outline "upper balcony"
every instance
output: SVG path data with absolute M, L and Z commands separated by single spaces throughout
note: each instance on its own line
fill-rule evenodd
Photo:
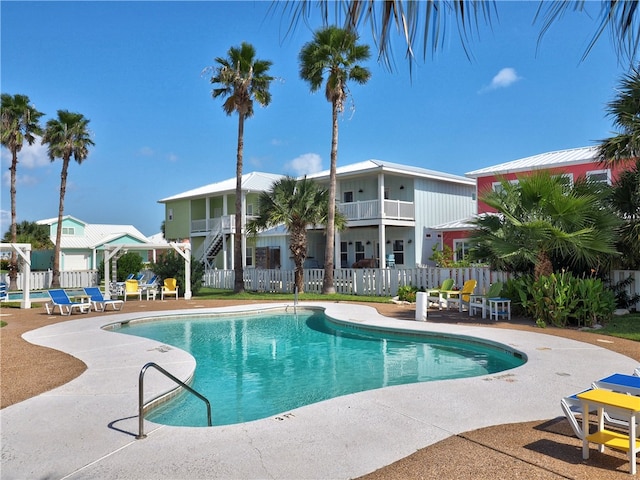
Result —
M 411 221 L 415 220 L 415 212 L 414 203 L 405 201 L 384 199 L 383 204 L 383 212 L 381 212 L 381 205 L 379 200 L 372 200 L 343 203 L 338 203 L 338 209 L 349 221 L 381 219 L 381 218 L 399 220 L 407 220 Z
M 339 211 L 345 215 L 348 221 L 361 221 L 385 219 L 410 221 L 415 221 L 415 210 L 413 202 L 394 200 L 384 200 L 383 205 L 383 213 L 381 213 L 381 206 L 379 200 L 368 200 L 355 202 L 341 203 L 337 205 Z M 228 215 L 217 218 L 191 220 L 191 234 L 206 234 L 215 231 L 223 233 L 231 234 L 235 232 L 235 215 Z M 245 216 L 244 222 L 249 220 L 255 216 Z

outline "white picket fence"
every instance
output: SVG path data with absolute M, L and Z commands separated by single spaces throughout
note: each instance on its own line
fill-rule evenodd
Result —
M 510 275 L 503 272 L 491 271 L 487 268 L 459 268 L 453 269 L 429 267 L 408 269 L 334 269 L 334 284 L 337 293 L 371 296 L 396 296 L 400 286 L 411 285 L 420 288 L 433 288 L 441 284 L 446 278 L 453 278 L 459 288 L 468 279 L 478 280 L 477 292 L 485 292 L 491 283 L 498 281 L 506 281 Z M 244 287 L 248 291 L 292 293 L 294 288 L 294 270 L 244 269 Z M 61 288 L 78 288 L 99 285 L 98 270 L 60 271 Z M 234 289 L 234 270 L 207 270 L 203 278 L 203 286 L 221 289 Z M 611 273 L 611 283 L 617 283 L 631 277 L 631 282 L 625 289 L 630 297 L 640 293 L 640 271 L 616 270 Z M 306 269 L 304 273 L 304 292 L 321 293 L 324 274 L 324 269 Z M 31 271 L 30 290 L 45 290 L 51 287 L 52 271 Z M 0 277 L 0 281 L 9 283 L 8 273 L 2 273 Z M 18 273 L 18 290 L 22 290 L 22 273 Z M 636 311 L 640 311 L 640 301 L 635 306 Z
M 60 280 L 61 288 L 79 288 L 98 285 L 99 283 L 98 270 L 82 270 L 80 271 L 64 271 L 60 272 Z M 30 290 L 45 290 L 51 288 L 53 273 L 50 269 L 49 271 L 32 271 L 30 274 Z M 22 290 L 23 281 L 21 272 L 19 272 L 17 278 L 17 284 L 18 290 Z M 0 281 L 5 282 L 9 285 L 9 273 L 4 273 L 0 275 Z
M 477 292 L 487 291 L 491 283 L 498 281 L 506 281 L 509 275 L 504 272 L 491 271 L 487 268 L 439 268 L 427 267 L 408 269 L 395 268 L 391 269 L 334 269 L 334 286 L 337 293 L 370 296 L 396 296 L 400 286 L 411 285 L 420 288 L 435 288 L 448 278 L 453 278 L 457 287 L 461 287 L 466 280 L 473 279 L 478 281 Z M 282 293 L 291 293 L 294 289 L 294 270 L 244 269 L 244 286 L 247 291 Z M 204 275 L 203 286 L 222 289 L 232 289 L 234 284 L 234 270 L 209 270 Z M 304 269 L 304 292 L 321 293 L 324 275 L 324 269 Z

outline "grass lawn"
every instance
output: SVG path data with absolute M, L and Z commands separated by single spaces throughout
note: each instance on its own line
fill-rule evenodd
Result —
M 640 342 L 640 313 L 633 313 L 622 316 L 615 316 L 606 324 L 604 328 L 594 331 L 597 333 L 623 338 Z

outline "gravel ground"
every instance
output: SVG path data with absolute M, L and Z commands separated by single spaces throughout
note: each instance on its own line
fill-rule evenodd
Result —
M 558 404 L 558 417 L 539 422 L 532 422 L 494 426 L 454 436 L 416 452 L 412 455 L 360 478 L 368 480 L 431 479 L 445 480 L 484 479 L 567 479 L 604 480 L 630 478 L 628 461 L 624 453 L 607 450 L 602 454 L 592 447 L 589 461 L 582 461 L 581 443 L 574 435 L 561 413 L 558 399 L 554 399 Z M 80 360 L 58 351 L 30 344 L 20 337 L 24 332 L 57 322 L 67 321 L 70 317 L 48 316 L 42 306 L 27 310 L 1 308 L 0 319 L 8 323 L 0 331 L 0 409 L 22 401 L 66 383 L 81 374 L 87 368 Z M 491 325 L 497 328 L 520 329 L 561 336 L 607 348 L 635 359 L 640 365 L 640 343 L 577 330 L 549 328 L 542 330 L 525 319 L 514 319 L 510 322 L 491 322 L 455 313 L 446 312 L 428 321 L 436 322 Z M 125 310 L 153 311 L 167 309 L 238 305 L 237 301 L 181 300 L 177 301 L 127 301 Z M 413 319 L 413 306 L 391 304 L 372 304 L 381 314 L 402 319 Z M 109 316 L 113 313 L 91 313 L 87 315 Z

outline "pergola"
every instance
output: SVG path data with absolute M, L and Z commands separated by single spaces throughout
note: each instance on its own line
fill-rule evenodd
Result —
M 137 251 L 142 250 L 146 251 L 153 250 L 167 250 L 172 249 L 182 256 L 185 262 L 185 291 L 184 298 L 188 300 L 192 297 L 191 286 L 191 247 L 190 243 L 171 243 L 152 244 L 154 243 L 134 244 L 104 244 L 104 254 L 105 298 L 110 300 L 110 290 L 108 287 L 108 280 L 110 276 L 110 266 L 111 260 L 117 258 L 119 253 L 125 253 L 128 251 Z
M 0 250 L 4 250 L 9 249 L 15 251 L 24 261 L 24 267 L 22 277 L 22 282 L 23 298 L 21 302 L 21 307 L 26 309 L 31 308 L 30 293 L 31 262 L 31 244 L 27 243 L 0 243 Z

